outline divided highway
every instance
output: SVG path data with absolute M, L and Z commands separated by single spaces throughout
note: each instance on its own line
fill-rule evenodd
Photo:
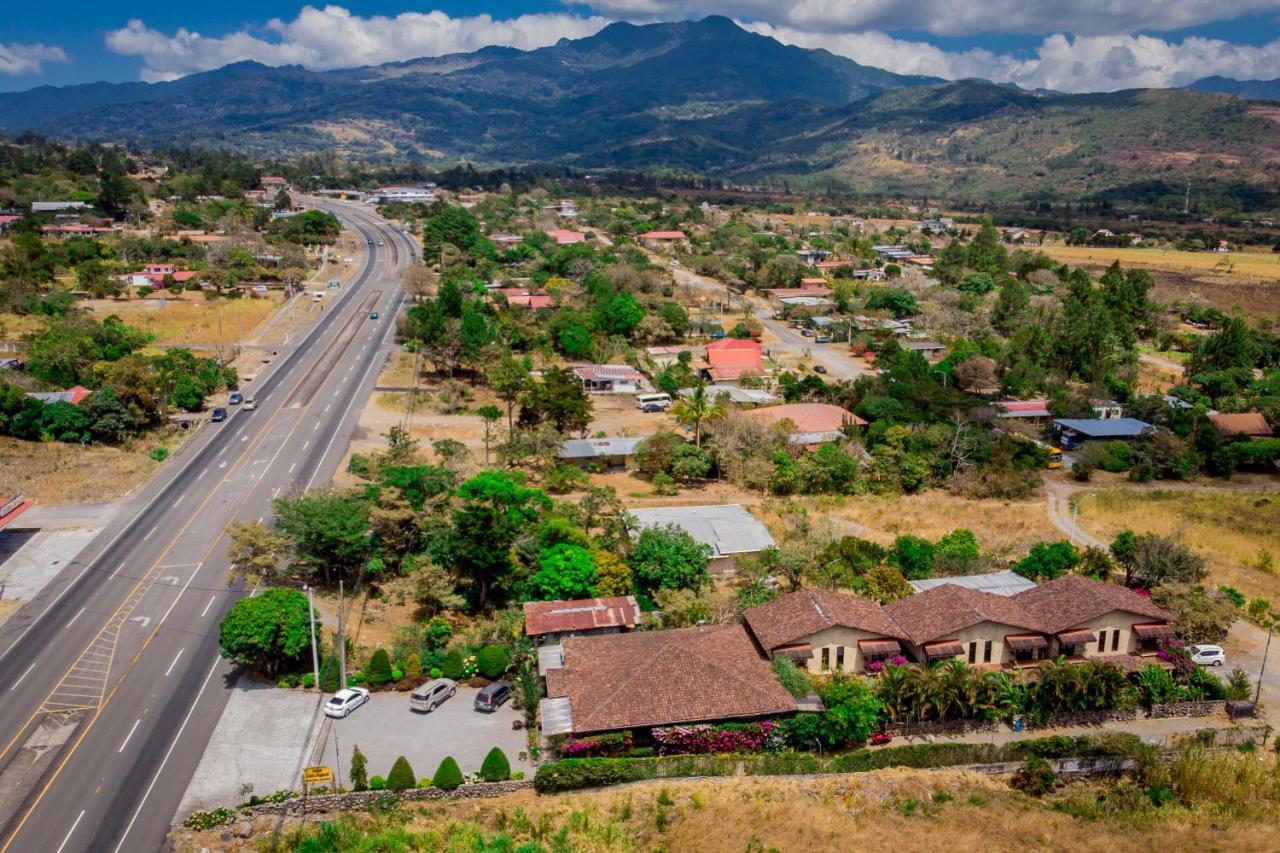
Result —
M 236 671 L 217 655 L 217 625 L 229 606 L 249 592 L 231 585 L 225 529 L 230 520 L 270 519 L 273 498 L 330 481 L 392 343 L 395 322 L 403 299 L 400 277 L 415 252 L 409 240 L 382 220 L 358 207 L 320 201 L 366 240 L 367 251 L 359 271 L 304 337 L 278 355 L 244 390 L 258 399 L 256 412 L 233 407 L 226 423 L 208 424 L 43 593 L 13 616 L 0 632 L 0 842 L 0 851 L 149 851 L 163 848 L 165 834 L 229 695 Z

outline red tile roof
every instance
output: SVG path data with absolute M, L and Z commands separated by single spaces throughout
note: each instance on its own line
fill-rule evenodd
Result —
M 1262 414 L 1258 412 L 1245 412 L 1243 413 L 1224 413 L 1209 415 L 1208 418 L 1221 436 L 1243 436 L 1268 437 L 1272 435 L 1272 429 Z
M 921 644 L 943 639 L 956 632 L 983 622 L 991 622 L 1034 631 L 1045 630 L 1041 619 L 1028 613 L 1014 598 L 965 588 L 952 584 L 943 584 L 909 596 L 886 605 L 885 613 L 905 631 L 913 643 Z
M 1024 591 L 1011 598 L 1033 618 L 1038 620 L 1046 633 L 1057 633 L 1111 612 L 1121 611 L 1167 622 L 1172 616 L 1149 599 L 1121 585 L 1098 581 L 1078 576 L 1066 576 Z
M 865 631 L 872 634 L 902 639 L 907 639 L 905 632 L 885 615 L 883 608 L 872 599 L 828 590 L 805 589 L 785 595 L 763 605 L 748 609 L 744 615 L 746 622 L 763 648 L 768 651 L 796 642 L 831 627 L 838 626 Z
M 644 240 L 683 240 L 687 239 L 687 235 L 683 231 L 661 230 L 656 230 L 643 233 L 639 235 L 639 239 Z
M 633 595 L 565 601 L 531 602 L 524 604 L 525 632 L 530 636 L 618 627 L 633 628 L 639 623 L 640 609 Z
M 573 231 L 565 229 L 556 229 L 547 232 L 550 237 L 556 241 L 558 245 L 568 245 L 583 242 L 586 238 L 585 233 Z
M 796 711 L 796 702 L 781 686 L 743 625 L 729 625 L 568 638 L 563 643 L 564 667 L 547 670 L 547 696 L 569 698 L 573 732 L 582 733 L 717 720 L 760 717 Z
M 848 422 L 858 425 L 866 425 L 867 422 L 856 415 L 838 406 L 819 403 L 796 403 L 758 408 L 741 414 L 746 417 L 762 421 L 769 424 L 777 424 L 784 420 L 791 420 L 795 425 L 796 431 L 800 433 L 818 433 L 838 431 Z

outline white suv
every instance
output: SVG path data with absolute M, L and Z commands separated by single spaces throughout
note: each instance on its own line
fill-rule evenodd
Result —
M 1225 662 L 1225 652 L 1221 646 L 1212 644 L 1195 644 L 1190 647 L 1191 661 L 1199 665 L 1223 666 Z

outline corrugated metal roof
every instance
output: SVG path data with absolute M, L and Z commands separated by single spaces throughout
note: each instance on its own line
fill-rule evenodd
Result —
M 541 733 L 545 736 L 561 734 L 570 734 L 573 730 L 572 715 L 569 697 L 543 698 L 539 703 L 541 727 Z
M 612 437 L 589 439 L 570 439 L 562 443 L 559 454 L 560 458 L 574 459 L 632 455 L 639 444 L 646 440 L 649 436 L 638 437 Z
M 1061 428 L 1069 429 L 1091 438 L 1134 438 L 1142 435 L 1151 428 L 1146 422 L 1133 418 L 1111 418 L 1109 419 L 1055 419 L 1054 423 Z
M 1000 571 L 966 576 L 933 578 L 908 581 L 917 593 L 944 584 L 951 584 L 975 590 L 1006 596 L 1010 596 L 1037 587 L 1034 582 L 1011 571 Z
M 686 531 L 695 540 L 711 547 L 715 556 L 724 556 L 741 553 L 754 553 L 775 545 L 775 541 L 765 526 L 753 517 L 747 509 L 737 503 L 727 505 L 653 507 L 630 510 L 640 528 L 674 525 Z

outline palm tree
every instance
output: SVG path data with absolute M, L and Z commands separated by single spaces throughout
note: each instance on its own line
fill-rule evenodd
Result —
M 706 393 L 706 383 L 699 383 L 689 396 L 684 396 L 671 407 L 671 413 L 682 426 L 693 427 L 695 434 L 695 445 L 701 446 L 702 427 L 703 423 L 712 423 L 724 417 L 726 413 L 725 405 L 718 399 L 711 397 Z

